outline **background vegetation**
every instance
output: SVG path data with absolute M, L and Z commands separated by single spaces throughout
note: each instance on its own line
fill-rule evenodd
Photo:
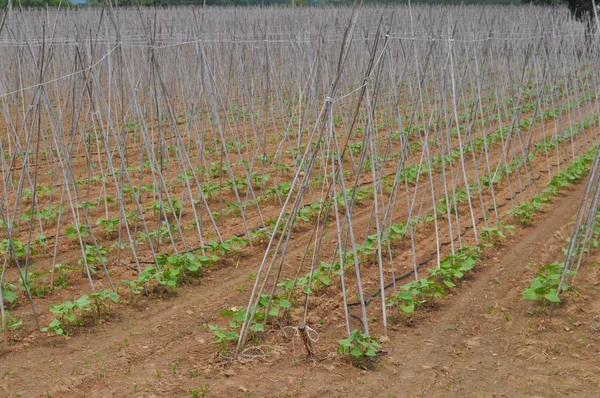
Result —
M 201 5 L 228 6 L 257 6 L 290 5 L 293 0 L 186 0 L 116 0 L 112 2 L 122 6 L 132 6 L 138 3 L 144 6 L 160 6 Z M 413 0 L 412 4 L 423 4 L 458 5 L 462 4 L 467 5 L 477 4 L 498 5 L 503 5 L 520 4 L 522 0 Z M 18 8 L 19 4 L 23 7 L 44 7 L 47 5 L 54 8 L 60 4 L 64 6 L 69 2 L 57 0 L 13 0 L 13 7 Z M 353 0 L 296 0 L 294 5 L 316 5 L 320 4 L 337 5 L 345 5 L 352 4 Z M 408 0 L 365 0 L 364 4 L 408 4 Z M 78 5 L 82 5 L 89 4 L 84 0 L 71 0 L 71 4 Z M 103 2 L 94 0 L 89 2 L 90 6 L 101 6 Z M 0 0 L 0 8 L 6 8 L 9 0 Z M 557 0 L 541 1 L 541 3 L 547 4 Z

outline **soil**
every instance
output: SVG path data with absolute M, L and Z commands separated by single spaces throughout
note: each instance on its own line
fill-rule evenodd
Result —
M 93 327 L 79 328 L 72 337 L 49 337 L 39 332 L 21 336 L 16 331 L 0 359 L 2 396 L 103 397 L 264 396 L 292 397 L 351 396 L 396 397 L 410 396 L 537 397 L 563 396 L 594 397 L 600 395 L 598 351 L 600 346 L 597 325 L 600 321 L 600 290 L 598 284 L 598 253 L 592 254 L 577 276 L 577 288 L 555 309 L 551 318 L 534 304 L 521 298 L 521 293 L 540 265 L 560 259 L 584 185 L 579 184 L 556 199 L 530 227 L 519 229 L 516 235 L 502 247 L 488 252 L 476 272 L 436 306 L 417 313 L 413 327 L 401 323 L 390 325 L 387 337 L 382 337 L 384 355 L 367 370 L 355 367 L 344 357 L 336 353 L 336 339 L 344 332 L 343 314 L 333 291 L 318 297 L 306 322 L 318 333 L 315 358 L 308 358 L 299 338 L 292 338 L 294 330 L 286 327 L 287 340 L 280 328 L 272 328 L 254 350 L 247 351 L 243 359 L 233 360 L 229 352 L 233 347 L 219 347 L 212 344 L 207 324 L 219 322 L 219 311 L 244 301 L 252 284 L 249 275 L 257 267 L 241 258 L 234 264 L 207 272 L 200 285 L 181 288 L 176 296 L 140 298 L 132 305 L 117 305 L 111 311 L 115 316 L 102 319 Z M 300 314 L 292 312 L 290 326 L 298 323 Z M 377 299 L 370 306 L 381 305 Z
M 433 306 L 418 310 L 407 325 L 390 308 L 388 332 L 381 327 L 381 298 L 373 299 L 368 308 L 372 334 L 381 338 L 383 354 L 374 361 L 354 364 L 337 352 L 337 340 L 345 335 L 346 328 L 339 286 L 323 289 L 309 300 L 307 319 L 303 318 L 303 301 L 299 299 L 286 317 L 249 342 L 244 355 L 233 359 L 234 345 L 214 345 L 208 325 L 226 325 L 219 312 L 246 304 L 266 245 L 255 244 L 207 269 L 200 283 L 179 287 L 176 293 L 152 293 L 147 297 L 130 293 L 119 281 L 136 279 L 135 262 L 127 255 L 110 253 L 107 268 L 120 293 L 120 303 L 112 305 L 100 315 L 83 319 L 84 326 L 70 329 L 71 336 L 53 336 L 41 332 L 22 292 L 12 315 L 23 318 L 23 327 L 4 333 L 5 344 L 0 353 L 0 396 L 50 397 L 314 396 L 340 397 L 355 396 L 393 397 L 416 396 L 598 396 L 598 336 L 595 324 L 600 323 L 600 293 L 597 286 L 599 254 L 594 252 L 578 274 L 577 290 L 570 293 L 549 319 L 544 311 L 520 296 L 540 265 L 564 259 L 561 250 L 572 229 L 572 222 L 584 187 L 582 182 L 566 190 L 527 227 L 517 227 L 517 234 L 497 249 L 489 250 L 473 274 Z M 499 221 L 515 223 L 505 212 L 513 201 L 529 201 L 559 169 L 542 154 L 495 187 L 495 199 L 487 191 L 480 200 L 473 195 L 474 218 L 491 214 L 491 203 L 508 204 L 499 211 Z M 119 204 L 104 204 L 98 199 L 115 192 L 116 178 L 104 186 L 97 182 L 79 187 L 78 201 L 98 201 L 98 207 L 87 212 L 96 238 L 106 248 L 115 241 L 117 233 L 109 234 L 94 225 L 98 217 L 119 216 Z M 34 299 L 40 326 L 47 326 L 53 317 L 48 306 L 90 293 L 89 281 L 76 270 L 70 274 L 68 286 Z M 297 271 L 312 232 L 312 223 L 299 223 L 288 248 L 283 274 L 288 277 Z M 216 222 L 224 239 L 264 225 L 255 208 L 248 206 L 245 226 L 238 214 L 217 217 Z M 72 221 L 68 211 L 61 224 L 56 262 L 75 267 L 81 254 L 79 241 L 66 239 L 65 231 Z M 417 262 L 431 257 L 436 245 L 433 222 L 423 223 L 414 236 Z M 353 209 L 353 221 L 359 243 L 373 231 L 371 198 Z M 490 150 L 489 159 L 491 166 L 519 157 L 524 151 L 513 137 L 509 154 L 502 154 L 502 142 L 496 142 Z M 308 358 L 294 327 L 304 320 L 315 332 L 315 356 Z M 552 136 L 555 128 L 568 128 L 568 121 L 535 123 L 531 131 L 532 144 Z M 379 288 L 379 276 L 374 261 L 364 261 L 361 271 L 364 289 L 371 294 Z M 397 275 L 412 269 L 413 254 L 407 242 L 394 248 Z M 474 232 L 468 229 L 472 218 L 466 204 L 461 204 L 458 219 L 463 243 L 473 244 Z M 154 193 L 141 193 L 141 208 L 151 231 L 162 221 L 148 207 Z M 50 236 L 49 248 L 35 256 L 35 270 L 49 269 L 53 262 L 54 236 Z M 74 153 L 73 169 L 76 177 L 87 178 L 89 166 L 82 148 Z M 469 182 L 486 171 L 485 165 L 466 154 L 465 174 Z M 425 198 L 423 208 L 432 208 L 427 183 L 408 185 L 409 197 Z M 277 217 L 282 207 L 276 198 L 260 203 L 264 222 Z M 58 205 L 60 198 L 53 174 L 38 181 L 57 188 L 52 195 L 40 194 L 41 205 Z M 230 192 L 206 199 L 214 211 L 238 199 Z M 576 137 L 578 155 L 599 137 L 597 130 Z M 334 225 L 330 225 L 320 253 L 322 258 L 335 250 Z M 195 229 L 183 233 L 186 243 L 175 242 L 179 251 L 198 245 Z M 174 152 L 163 176 L 173 181 L 181 171 Z M 152 264 L 152 253 L 147 244 L 136 248 L 139 262 Z M 399 199 L 393 218 L 400 223 L 408 218 L 408 206 Z M 273 177 L 266 188 L 291 179 L 291 172 L 272 171 Z M 221 156 L 215 152 L 192 158 L 194 163 L 209 165 Z M 154 183 L 152 175 L 131 171 L 133 183 Z M 553 159 L 563 167 L 570 162 L 570 154 L 560 148 Z M 442 218 L 438 230 L 443 243 L 451 234 L 447 221 Z M 94 282 L 97 291 L 108 287 L 109 281 L 100 271 Z M 347 275 L 348 297 L 356 297 L 356 277 Z M 194 219 L 188 196 L 181 218 L 184 223 Z M 18 283 L 17 267 L 8 267 L 5 280 Z M 383 167 L 394 177 L 398 162 L 395 158 Z M 418 165 L 420 150 L 414 150 L 407 164 Z M 370 172 L 364 172 L 359 183 L 371 186 Z M 92 146 L 94 157 L 106 159 L 102 148 Z M 201 216 L 205 235 L 210 223 L 205 211 Z M 185 189 L 177 184 L 172 196 L 180 198 Z M 51 232 L 57 228 L 55 219 L 43 227 Z M 270 137 L 278 131 L 274 123 L 264 135 Z M 288 153 L 281 158 L 291 166 L 295 160 Z M 47 167 L 54 162 L 49 154 L 40 166 Z M 276 153 L 276 141 L 267 147 L 267 153 Z M 19 230 L 21 240 L 26 241 L 29 230 Z M 355 170 L 347 156 L 344 170 Z M 165 242 L 156 252 L 173 249 Z M 433 185 L 438 185 L 442 178 L 435 172 Z M 128 211 L 136 207 L 125 197 Z M 24 201 L 24 208 L 31 207 L 32 198 Z M 400 148 L 397 144 L 390 150 L 397 155 Z M 452 138 L 452 149 L 459 145 L 456 138 Z M 353 318 L 353 329 L 362 326 Z

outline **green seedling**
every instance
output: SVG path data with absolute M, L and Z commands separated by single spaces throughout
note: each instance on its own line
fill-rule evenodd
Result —
M 377 349 L 381 347 L 377 338 L 361 332 L 357 330 L 353 330 L 348 338 L 338 341 L 339 346 L 338 351 L 342 354 L 347 354 L 355 358 L 366 357 L 375 357 L 377 354 Z
M 558 295 L 558 288 L 562 276 L 564 263 L 555 262 L 540 268 L 530 285 L 522 293 L 523 298 L 527 300 L 535 300 L 543 307 L 544 307 L 552 303 L 560 303 L 561 299 Z M 569 287 L 564 281 L 561 287 L 561 292 L 567 291 Z M 570 271 L 567 276 L 572 276 L 575 272 Z
M 101 218 L 96 221 L 96 225 L 101 226 L 106 232 L 109 235 L 115 232 L 120 222 L 119 217 L 115 217 L 111 218 Z
M 16 264 L 17 259 L 23 258 L 27 256 L 32 256 L 36 254 L 36 252 L 34 248 L 24 243 L 17 239 L 13 238 L 11 240 L 5 239 L 0 242 L 0 254 L 9 256 L 9 260 L 12 264 Z

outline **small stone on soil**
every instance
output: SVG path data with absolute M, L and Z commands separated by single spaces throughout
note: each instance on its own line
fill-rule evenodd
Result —
M 223 372 L 222 374 L 227 377 L 231 377 L 235 375 L 235 373 L 232 369 L 228 369 L 224 371 Z

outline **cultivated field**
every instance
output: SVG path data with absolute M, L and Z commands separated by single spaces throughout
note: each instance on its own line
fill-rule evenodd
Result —
M 0 396 L 14 397 L 357 396 L 599 396 L 600 306 L 599 274 L 600 124 L 598 50 L 565 9 L 521 7 L 366 7 L 362 8 L 208 9 L 31 10 L 0 14 L 0 237 L 2 334 Z

